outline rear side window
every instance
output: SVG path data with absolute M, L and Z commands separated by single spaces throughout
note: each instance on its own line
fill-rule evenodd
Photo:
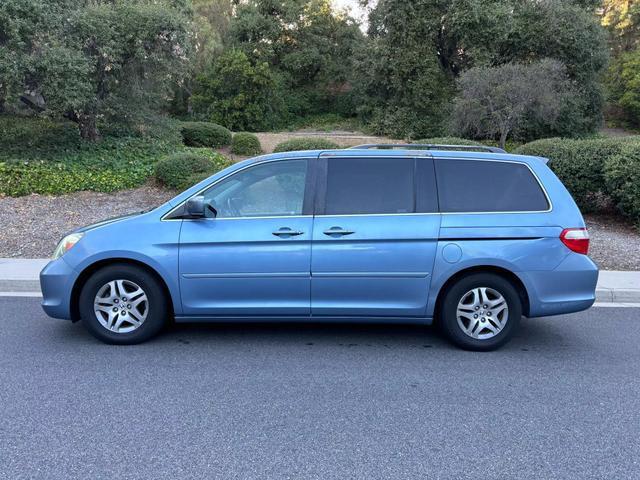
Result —
M 443 159 L 435 161 L 440 209 L 443 212 L 508 212 L 541 211 L 548 210 L 549 205 L 545 195 L 538 181 L 527 166 L 523 164 L 506 162 L 471 160 L 458 160 Z
M 414 187 L 414 159 L 410 158 L 329 158 L 328 163 L 325 215 L 354 214 L 390 214 L 413 213 L 415 208 Z

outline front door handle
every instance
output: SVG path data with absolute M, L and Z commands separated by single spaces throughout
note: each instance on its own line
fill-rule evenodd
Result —
M 274 235 L 280 237 L 287 237 L 296 236 L 304 234 L 305 233 L 301 231 L 293 230 L 288 227 L 283 227 L 278 230 L 271 233 Z
M 350 235 L 356 232 L 353 231 L 344 229 L 340 227 L 335 226 L 323 231 L 324 234 L 330 236 L 343 236 Z

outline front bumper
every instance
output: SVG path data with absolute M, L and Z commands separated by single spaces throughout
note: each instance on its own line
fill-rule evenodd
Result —
M 42 307 L 46 314 L 54 318 L 72 320 L 71 305 L 71 297 L 73 286 L 77 277 L 76 271 L 65 262 L 63 257 L 48 263 L 43 269 L 40 274 L 40 282 L 43 298 L 42 303 Z

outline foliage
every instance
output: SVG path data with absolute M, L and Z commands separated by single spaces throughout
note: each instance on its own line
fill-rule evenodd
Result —
M 310 137 L 308 138 L 297 138 L 288 140 L 275 145 L 274 152 L 282 152 L 308 150 L 327 150 L 340 148 L 337 144 L 327 139 Z
M 363 36 L 354 20 L 345 14 L 335 11 L 330 0 L 283 0 L 276 2 L 272 0 L 247 0 L 238 3 L 235 14 L 230 23 L 227 41 L 230 46 L 242 50 L 254 65 L 266 64 L 275 77 L 282 83 L 281 98 L 286 104 L 286 109 L 292 116 L 302 116 L 313 113 L 339 110 L 338 106 L 348 94 L 345 90 L 353 64 L 353 53 L 362 41 Z
M 245 132 L 238 132 L 233 137 L 231 147 L 231 153 L 238 155 L 248 156 L 260 154 L 263 151 L 259 140 L 257 136 L 253 134 Z
M 626 122 L 634 126 L 640 126 L 640 45 L 634 50 L 620 54 L 611 64 L 607 76 L 607 85 L 609 92 L 609 100 L 613 106 L 619 108 L 622 117 Z
M 123 135 L 105 137 L 99 144 L 82 141 L 74 124 L 70 122 L 55 122 L 46 118 L 26 118 L 0 115 L 0 194 L 19 196 L 33 193 L 50 194 L 59 194 L 82 190 L 90 190 L 107 192 L 139 186 L 152 174 L 154 163 L 161 157 L 182 147 L 177 129 L 166 125 L 157 131 L 146 132 L 146 136 Z
M 483 145 L 476 141 L 458 137 L 434 137 L 432 138 L 428 138 L 416 140 L 412 143 L 421 144 L 427 144 L 450 145 L 476 146 Z
M 547 125 L 549 130 L 553 129 L 561 113 L 561 107 L 566 98 L 574 94 L 569 87 L 564 66 L 558 62 L 547 59 L 526 65 L 522 64 L 507 64 L 497 67 L 475 67 L 468 70 L 461 75 L 458 82 L 460 92 L 454 103 L 452 118 L 453 130 L 464 135 L 483 138 L 499 138 L 499 146 L 504 149 L 508 136 L 525 130 L 531 121 Z
M 430 37 L 434 26 L 430 14 L 435 13 L 419 7 L 426 2 L 407 2 L 382 0 L 372 12 L 370 18 L 369 41 L 364 43 L 357 57 L 354 93 L 358 100 L 358 115 L 373 133 L 397 137 L 418 138 L 442 133 L 447 111 L 447 105 L 453 93 L 453 84 L 439 66 L 436 47 L 426 39 Z
M 134 123 L 141 113 L 158 110 L 165 104 L 174 84 L 179 81 L 184 72 L 189 49 L 187 26 L 188 22 L 182 2 L 144 0 L 108 2 L 74 2 L 70 0 L 6 0 L 0 4 L 0 71 L 4 79 L 0 88 L 7 102 L 20 99 L 36 111 L 58 118 L 63 116 L 77 123 L 82 137 L 91 140 L 99 139 L 98 123 L 102 118 L 115 119 L 121 123 Z
M 198 114 L 214 122 L 221 123 L 234 130 L 258 131 L 268 129 L 279 124 L 286 115 L 281 88 L 266 62 L 253 64 L 244 52 L 237 50 L 231 50 L 219 56 L 205 72 L 198 76 L 192 99 L 194 109 Z
M 610 44 L 614 53 L 627 52 L 640 46 L 640 4 L 635 0 L 603 0 L 600 12 L 602 25 L 609 31 L 610 37 Z
M 233 0 L 191 0 L 193 12 L 192 20 L 195 33 L 193 55 L 193 62 L 196 72 L 202 72 L 209 62 L 211 58 L 223 52 L 224 48 L 223 41 L 228 32 L 233 10 Z
M 185 151 L 172 154 L 161 160 L 155 165 L 155 175 L 158 180 L 165 185 L 170 188 L 178 190 L 183 190 L 211 175 L 231 165 L 230 161 L 220 154 L 212 152 L 207 149 L 189 149 L 189 151 Z
M 571 193 L 582 210 L 588 212 L 606 208 L 608 204 L 607 197 L 617 197 L 619 193 L 606 187 L 605 176 L 605 164 L 612 158 L 616 157 L 630 145 L 640 146 L 640 139 L 636 137 L 622 138 L 597 138 L 580 140 L 555 138 L 535 141 L 524 145 L 516 150 L 517 154 L 538 156 L 551 159 L 549 165 Z
M 359 113 L 363 120 L 373 122 L 376 132 L 399 136 L 415 137 L 438 132 L 446 115 L 446 106 L 453 95 L 455 78 L 472 67 L 497 66 L 509 63 L 527 63 L 549 58 L 562 62 L 566 66 L 569 78 L 574 84 L 575 95 L 566 99 L 566 105 L 562 105 L 560 121 L 550 130 L 548 125 L 532 123 L 528 131 L 523 133 L 527 139 L 554 134 L 579 135 L 592 131 L 600 124 L 602 99 L 598 80 L 607 60 L 605 37 L 592 11 L 594 4 L 590 1 L 556 1 L 534 2 L 518 0 L 421 0 L 413 2 L 398 0 L 380 0 L 371 13 L 369 32 L 372 43 L 366 47 L 359 65 L 355 88 L 361 105 Z
M 232 143 L 232 133 L 226 128 L 214 123 L 204 122 L 184 122 L 181 127 L 181 132 L 184 144 L 193 147 L 209 147 L 214 148 L 226 146 Z
M 361 123 L 356 117 L 349 117 L 336 113 L 320 113 L 292 119 L 287 125 L 286 128 L 291 131 L 303 129 L 308 129 L 324 131 L 328 132 L 338 130 L 353 131 L 366 130 L 366 126 Z
M 606 159 L 605 164 L 605 176 L 608 190 L 616 203 L 620 211 L 635 221 L 636 225 L 640 228 L 640 141 L 635 142 L 629 142 L 623 146 L 618 154 Z

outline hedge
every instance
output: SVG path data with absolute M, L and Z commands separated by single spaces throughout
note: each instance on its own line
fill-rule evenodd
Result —
M 161 160 L 155 165 L 155 175 L 157 179 L 167 187 L 178 190 L 183 190 L 191 186 L 209 176 L 231 165 L 231 163 L 227 158 L 220 154 L 212 152 L 207 149 L 191 149 L 191 150 L 172 154 Z
M 214 123 L 204 122 L 186 122 L 181 125 L 181 132 L 184 144 L 193 147 L 207 147 L 216 148 L 230 145 L 232 141 L 232 133 L 224 127 Z
M 604 175 L 604 166 L 606 159 L 620 153 L 624 142 L 618 139 L 583 139 L 585 140 L 552 138 L 532 142 L 524 145 L 517 149 L 515 153 L 520 154 L 544 157 L 550 159 L 549 166 L 557 175 L 571 193 L 583 212 L 592 212 L 600 209 L 607 204 L 602 200 L 607 198 Z
M 276 145 L 273 152 L 283 152 L 307 150 L 327 150 L 340 148 L 337 144 L 329 140 L 321 138 L 306 137 L 302 138 L 298 138 L 287 140 Z
M 635 152 L 640 151 L 640 137 L 625 137 L 621 138 L 565 139 L 558 138 L 539 140 L 524 145 L 515 150 L 517 154 L 540 156 L 551 159 L 549 165 L 571 193 L 583 212 L 591 212 L 608 209 L 611 199 L 618 204 L 622 213 L 629 216 L 634 216 L 634 191 L 632 182 L 624 181 L 621 172 L 628 178 L 637 178 L 639 163 L 626 159 L 635 158 Z
M 624 144 L 619 153 L 607 159 L 605 163 L 604 173 L 607 187 L 609 193 L 622 213 L 629 217 L 640 227 L 640 142 Z
M 243 132 L 234 134 L 231 145 L 231 153 L 238 155 L 242 155 L 247 156 L 260 154 L 263 151 L 259 140 L 257 136 L 251 133 Z

